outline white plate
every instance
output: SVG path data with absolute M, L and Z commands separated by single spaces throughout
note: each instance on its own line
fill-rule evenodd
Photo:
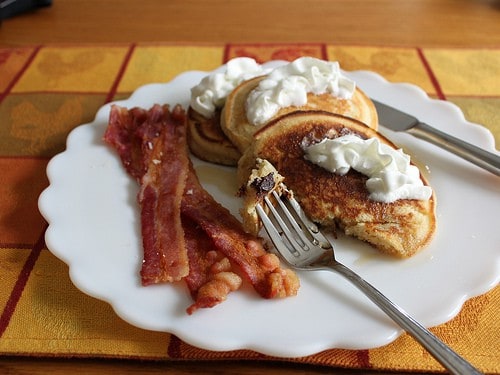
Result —
M 188 317 L 184 309 L 192 302 L 183 284 L 142 287 L 138 275 L 142 254 L 136 199 L 137 185 L 123 170 L 117 155 L 101 141 L 110 110 L 109 104 L 99 110 L 94 121 L 76 128 L 68 137 L 67 150 L 51 159 L 47 169 L 50 185 L 39 198 L 39 209 L 50 224 L 46 234 L 46 243 L 51 252 L 68 264 L 73 283 L 85 293 L 110 303 L 118 315 L 131 324 L 146 329 L 173 333 L 186 342 L 198 347 L 211 350 L 251 349 L 269 355 L 287 357 L 304 356 L 331 348 L 366 349 L 388 344 L 401 333 L 400 329 L 364 296 L 340 276 L 330 272 L 300 273 L 301 288 L 297 297 L 280 300 L 263 300 L 249 287 L 230 295 L 227 301 L 212 309 L 203 309 Z M 335 241 L 338 258 L 372 283 L 427 327 L 446 322 L 456 315 L 466 299 L 484 293 L 498 284 L 500 271 L 498 214 L 500 210 L 500 186 L 498 178 L 436 147 L 408 135 L 383 131 L 387 136 L 406 149 L 423 167 L 437 195 L 438 231 L 429 247 L 408 260 L 396 260 L 380 255 L 370 247 L 353 239 L 342 237 Z M 348 73 L 367 94 L 417 115 L 427 123 L 494 152 L 493 136 L 482 127 L 466 122 L 460 110 L 451 104 L 429 99 L 423 91 L 413 85 L 389 83 L 374 73 L 360 71 Z M 187 108 L 191 89 L 207 72 L 192 71 L 182 74 L 168 83 L 147 85 L 140 88 L 128 99 L 117 103 L 127 107 L 139 106 L 148 108 L 155 103 L 181 104 Z M 198 173 L 205 188 L 237 216 L 240 201 L 233 195 L 237 188 L 233 170 L 194 160 Z M 283 62 L 272 62 L 273 67 Z

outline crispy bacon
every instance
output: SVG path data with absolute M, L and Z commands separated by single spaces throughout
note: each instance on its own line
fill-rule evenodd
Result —
M 227 296 L 230 292 L 238 289 L 241 285 L 242 281 L 241 277 L 234 272 L 228 258 L 215 248 L 214 243 L 200 227 L 190 219 L 183 217 L 183 225 L 186 239 L 186 243 L 189 260 L 190 270 L 188 275 L 185 280 L 192 297 L 195 302 L 187 309 L 188 315 L 200 308 L 212 307 L 226 300 Z
M 188 173 L 184 195 L 181 208 L 182 214 L 197 223 L 207 234 L 212 240 L 218 249 L 233 262 L 239 266 L 258 293 L 265 298 L 282 297 L 296 295 L 299 285 L 299 281 L 294 271 L 281 269 L 278 257 L 265 251 L 261 240 L 245 232 L 241 223 L 225 208 L 216 201 L 201 185 L 194 171 L 191 167 Z
M 111 106 L 109 122 L 104 135 L 104 140 L 116 150 L 127 172 L 139 182 L 144 174 L 145 174 L 151 158 L 150 155 L 153 148 L 153 144 L 160 134 L 162 121 L 161 117 L 165 115 L 167 108 L 156 105 L 152 107 L 149 111 L 137 107 L 129 109 L 115 105 Z
M 186 118 L 184 110 L 177 105 L 171 113 L 168 106 L 155 105 L 148 111 L 138 108 L 128 109 L 115 106 L 111 108 L 109 124 L 103 139 L 116 149 L 127 172 L 140 183 L 138 198 L 141 209 L 141 224 L 144 252 L 144 258 L 141 274 L 143 285 L 184 279 L 195 302 L 186 310 L 190 315 L 199 308 L 211 307 L 225 300 L 228 294 L 241 286 L 242 279 L 234 269 L 240 270 L 262 297 L 269 298 L 295 295 L 300 284 L 294 271 L 281 269 L 278 258 L 266 252 L 260 239 L 246 233 L 241 223 L 226 209 L 218 203 L 213 198 L 200 184 L 189 159 L 186 142 Z
M 144 252 L 144 260 L 141 271 L 142 283 L 146 285 L 162 282 L 179 281 L 189 273 L 188 258 L 184 238 L 184 233 L 181 221 L 180 210 L 185 183 L 188 160 L 187 153 L 183 150 L 186 146 L 185 135 L 185 127 L 181 124 L 172 123 L 166 125 L 154 145 L 147 171 L 142 177 L 138 199 L 141 210 L 141 224 Z
M 188 260 L 180 214 L 180 206 L 185 184 L 188 162 L 184 111 L 178 105 L 171 113 L 168 106 L 155 105 L 148 111 L 137 108 L 129 110 L 115 106 L 111 108 L 110 121 L 104 137 L 105 141 L 114 146 L 129 174 L 136 178 L 140 184 L 138 199 L 141 210 L 141 223 L 144 257 L 141 271 L 142 283 L 146 285 L 160 282 L 180 280 L 189 273 Z

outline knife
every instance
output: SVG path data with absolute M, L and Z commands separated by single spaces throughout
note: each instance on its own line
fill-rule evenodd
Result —
M 406 131 L 414 136 L 429 142 L 442 148 L 480 167 L 500 177 L 500 156 L 482 149 L 450 135 L 440 131 L 433 127 L 421 122 L 415 117 L 392 107 L 372 99 L 378 114 L 380 124 L 394 131 Z

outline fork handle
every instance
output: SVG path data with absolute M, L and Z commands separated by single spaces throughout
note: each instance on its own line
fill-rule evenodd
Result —
M 431 354 L 452 374 L 481 374 L 478 370 L 449 347 L 427 329 L 419 323 L 400 307 L 391 301 L 377 289 L 353 271 L 337 261 L 334 261 L 327 266 L 342 275 L 350 281 L 368 297 L 373 302 L 426 349 Z

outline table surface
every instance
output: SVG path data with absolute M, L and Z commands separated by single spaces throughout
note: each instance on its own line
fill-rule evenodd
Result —
M 5 20 L 0 31 L 0 44 L 26 44 L 56 42 L 143 42 L 147 41 L 178 42 L 310 42 L 367 44 L 401 46 L 485 46 L 500 46 L 500 2 L 496 0 L 410 0 L 406 1 L 390 0 L 337 0 L 289 0 L 285 3 L 278 0 L 202 0 L 156 0 L 134 1 L 106 0 L 53 0 L 53 6 Z
M 138 42 L 255 43 L 307 42 L 414 47 L 500 47 L 500 1 L 434 0 L 364 0 L 359 1 L 301 0 L 278 1 L 272 0 L 233 1 L 229 0 L 155 0 L 133 1 L 107 0 L 54 0 L 52 6 L 23 14 L 3 21 L 0 31 L 0 45 L 11 46 L 53 43 Z M 221 363 L 191 362 L 154 363 L 131 361 L 102 360 L 1 358 L 0 372 L 12 374 L 68 373 L 93 372 L 145 373 L 196 374 L 207 373 L 230 374 L 279 374 L 332 373 L 332 369 L 294 364 L 280 364 L 238 361 Z M 366 373 L 339 369 L 338 373 Z

